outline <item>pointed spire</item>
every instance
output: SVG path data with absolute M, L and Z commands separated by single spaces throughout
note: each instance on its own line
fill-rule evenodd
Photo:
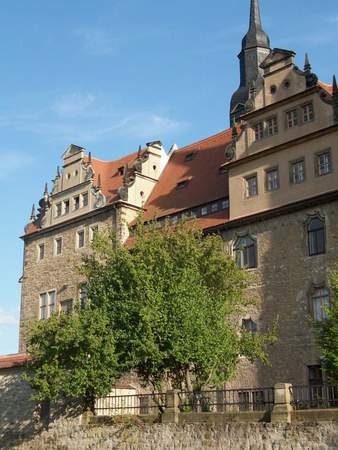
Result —
M 337 95 L 338 93 L 338 88 L 337 84 L 336 77 L 337 76 L 333 75 L 332 91 L 333 96 L 334 95 Z
M 30 221 L 33 222 L 36 220 L 36 215 L 35 204 L 33 204 L 30 218 Z
M 91 153 L 90 151 L 88 154 L 88 163 L 91 164 L 92 160 Z
M 250 19 L 249 30 L 260 30 L 263 28 L 262 27 L 259 4 L 258 0 L 251 0 L 250 15 Z
M 311 65 L 309 59 L 308 53 L 305 54 L 305 58 L 304 71 L 307 72 L 311 72 Z
M 48 188 L 48 184 L 46 181 L 44 191 L 44 197 L 47 197 L 48 199 L 49 195 Z
M 141 144 L 140 146 L 139 144 L 138 153 L 138 158 L 141 156 L 142 148 Z
M 97 183 L 97 188 L 100 189 L 101 189 L 102 186 L 101 181 L 101 176 L 102 175 L 98 174 Z

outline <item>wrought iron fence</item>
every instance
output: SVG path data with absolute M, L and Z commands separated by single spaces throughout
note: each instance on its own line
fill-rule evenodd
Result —
M 156 393 L 152 394 L 128 395 L 109 396 L 96 399 L 95 411 L 97 415 L 112 416 L 135 415 L 156 415 L 163 411 L 165 407 L 165 393 Z
M 322 385 L 311 386 L 307 385 L 308 386 L 294 386 L 290 387 L 291 399 L 291 403 L 294 408 L 298 410 L 305 409 L 324 409 L 338 407 L 338 386 Z
M 191 392 L 179 392 L 179 408 L 181 412 L 187 412 L 191 411 L 200 412 L 227 412 L 250 411 L 271 411 L 274 403 L 274 388 L 270 388 L 219 390 L 214 390 L 190 393 Z

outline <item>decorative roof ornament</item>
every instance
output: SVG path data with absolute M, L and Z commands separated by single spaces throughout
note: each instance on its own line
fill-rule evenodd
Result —
M 102 188 L 101 177 L 100 173 L 99 175 L 98 173 L 97 184 L 97 188 L 100 189 Z
M 92 163 L 92 159 L 91 152 L 89 152 L 88 155 L 88 164 L 91 164 Z
M 309 88 L 316 86 L 318 82 L 318 78 L 317 75 L 312 72 L 312 70 L 308 54 L 306 52 L 305 59 L 304 69 L 306 81 L 306 87 Z
M 36 220 L 36 215 L 35 204 L 33 204 L 30 218 L 30 220 L 33 224 Z
M 332 101 L 334 114 L 334 118 L 335 122 L 338 122 L 338 89 L 336 77 L 337 76 L 333 75 L 332 92 Z
M 261 17 L 260 13 L 259 0 L 251 0 L 250 11 L 250 16 L 249 29 L 242 42 L 242 49 L 248 49 L 254 47 L 261 47 L 270 48 L 270 41 L 268 35 L 263 31 Z
M 142 146 L 140 145 L 139 144 L 138 153 L 137 157 L 140 158 L 141 156 L 142 150 Z

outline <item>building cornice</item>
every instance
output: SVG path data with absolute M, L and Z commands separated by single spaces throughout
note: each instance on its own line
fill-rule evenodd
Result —
M 262 211 L 258 213 L 232 220 L 220 225 L 203 230 L 208 233 L 224 231 L 262 221 L 271 219 L 280 216 L 296 212 L 304 209 L 313 207 L 338 200 L 338 190 L 333 190 L 320 195 L 295 202 L 268 210 Z
M 329 134 L 333 132 L 338 131 L 338 124 L 335 124 L 328 127 L 317 130 L 313 132 L 297 138 L 292 140 L 287 141 L 274 147 L 270 147 L 260 151 L 255 152 L 251 154 L 237 160 L 222 164 L 220 167 L 225 167 L 227 170 L 234 167 L 241 165 L 241 164 L 255 160 L 267 155 L 275 153 L 280 151 L 291 146 L 295 146 L 316 138 Z
M 255 117 L 269 112 L 286 104 L 292 103 L 292 102 L 303 98 L 314 93 L 322 91 L 322 88 L 318 85 L 300 92 L 271 104 L 250 112 L 244 114 L 240 116 L 240 119 L 247 121 Z

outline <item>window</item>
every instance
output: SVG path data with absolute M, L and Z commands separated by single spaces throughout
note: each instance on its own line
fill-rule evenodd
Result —
M 39 260 L 43 260 L 45 255 L 45 244 L 40 244 L 38 247 L 38 258 Z
M 326 151 L 320 153 L 316 155 L 315 160 L 315 172 L 317 176 L 322 176 L 331 173 L 331 154 L 330 150 L 326 150 Z
M 330 293 L 328 288 L 324 288 L 323 287 L 319 288 L 315 288 L 315 289 L 312 295 L 312 302 L 313 318 L 317 321 L 321 321 L 326 319 L 327 315 L 326 308 L 329 307 L 330 303 Z
M 188 153 L 185 157 L 185 162 L 187 162 L 192 161 L 195 157 L 196 156 L 196 152 L 192 152 Z
M 40 294 L 40 320 L 44 320 L 48 319 L 55 310 L 56 296 L 56 292 L 55 290 Z
M 208 210 L 208 206 L 205 206 L 201 208 L 201 215 L 204 216 L 208 215 L 209 211 Z
M 222 200 L 221 204 L 221 208 L 222 210 L 230 208 L 229 207 L 229 200 Z
M 253 176 L 248 177 L 245 179 L 246 183 L 246 197 L 252 197 L 258 195 L 258 190 L 257 175 L 253 175 Z
M 251 333 L 254 334 L 257 332 L 257 325 L 251 318 L 249 319 L 243 319 L 242 322 L 242 328 L 246 331 Z
M 245 269 L 253 268 L 257 267 L 257 258 L 256 256 L 257 252 L 256 245 L 256 241 L 249 236 L 239 237 L 236 242 L 234 246 L 235 259 L 239 267 Z
M 279 173 L 278 168 L 272 168 L 274 169 L 269 169 L 266 173 L 266 188 L 268 192 L 274 191 L 279 189 Z
M 313 103 L 308 103 L 302 106 L 303 116 L 303 122 L 306 123 L 313 121 L 314 117 Z
M 68 299 L 68 300 L 61 301 L 60 305 L 61 309 L 61 313 L 62 312 L 66 314 L 71 314 L 73 310 L 73 301 L 72 299 Z
M 61 216 L 62 212 L 62 203 L 57 203 L 55 206 L 55 213 L 56 217 L 57 217 Z
M 311 365 L 313 366 L 308 366 L 308 373 L 309 385 L 312 386 L 321 386 L 323 383 L 323 378 L 322 367 L 319 365 Z
M 312 256 L 326 253 L 326 239 L 325 224 L 324 220 L 323 220 L 318 217 L 314 217 L 316 218 L 311 219 L 308 225 L 307 229 L 308 235 L 308 239 L 309 255 Z
M 182 181 L 177 183 L 177 188 L 178 190 L 187 187 L 187 186 L 189 182 L 189 180 L 184 180 Z
M 62 238 L 58 238 L 56 239 L 55 240 L 55 255 L 61 255 L 62 253 L 62 247 L 63 241 L 62 243 Z
M 304 159 L 291 163 L 290 168 L 290 182 L 293 184 L 299 184 L 305 181 L 305 163 Z
M 86 207 L 88 204 L 88 193 L 83 193 L 82 196 L 82 207 Z
M 98 232 L 98 225 L 93 225 L 95 226 L 91 226 L 89 230 L 90 241 L 94 241 L 93 240 L 97 234 Z
M 298 124 L 298 113 L 297 109 L 293 109 L 295 110 L 288 111 L 286 114 L 286 120 L 287 128 L 292 128 L 297 126 Z
M 70 204 L 69 200 L 65 200 L 63 204 L 64 206 L 64 214 L 68 214 L 70 209 Z
M 268 119 L 267 120 L 267 132 L 268 136 L 273 136 L 277 134 L 278 132 L 278 126 L 277 117 L 273 117 Z
M 80 198 L 81 197 L 77 196 L 73 198 L 73 204 L 74 210 L 78 210 L 80 206 Z
M 261 140 L 264 136 L 264 126 L 263 122 L 257 122 L 259 123 L 255 124 L 253 128 L 255 133 L 255 140 Z
M 213 203 L 211 206 L 211 212 L 214 213 L 218 211 L 218 203 Z
M 84 230 L 81 230 L 77 232 L 77 248 L 83 248 L 85 244 L 85 234 Z

